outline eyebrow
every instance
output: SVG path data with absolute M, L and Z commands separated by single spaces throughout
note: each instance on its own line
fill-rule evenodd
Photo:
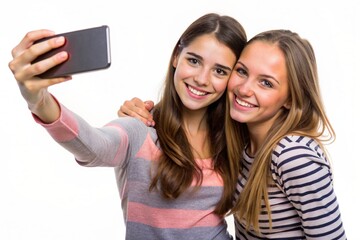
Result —
M 260 74 L 260 76 L 267 78 L 273 79 L 273 80 L 277 82 L 278 85 L 280 85 L 279 81 L 274 77 L 270 75 L 264 74 Z M 236 62 L 241 65 L 247 72 L 249 71 L 247 67 L 240 61 Z
M 221 68 L 225 70 L 232 71 L 232 68 L 225 66 L 221 64 L 216 63 L 215 66 Z M 204 60 L 202 59 L 204 58 L 199 55 L 195 53 L 191 52 L 187 52 L 187 54 L 191 55 L 201 60 Z

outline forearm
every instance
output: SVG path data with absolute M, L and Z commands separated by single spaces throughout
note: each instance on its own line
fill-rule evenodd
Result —
M 34 116 L 35 121 L 44 127 L 54 140 L 74 155 L 79 164 L 90 167 L 99 166 L 120 166 L 124 160 L 128 155 L 128 133 L 121 128 L 120 119 L 115 119 L 119 122 L 112 122 L 107 126 L 100 128 L 93 127 L 82 118 L 68 109 L 64 106 L 57 102 L 60 108 L 60 117 L 55 121 L 49 124 L 45 123 L 35 115 Z M 126 121 L 125 117 L 122 121 Z

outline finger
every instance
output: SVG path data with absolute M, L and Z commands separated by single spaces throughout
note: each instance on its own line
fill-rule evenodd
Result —
M 69 59 L 69 55 L 67 52 L 63 51 L 62 51 L 50 57 L 35 63 L 32 63 L 25 73 L 28 75 L 32 76 L 36 76 L 43 73 L 52 68 L 64 62 Z
M 130 101 L 125 101 L 118 111 L 118 115 L 119 117 L 123 117 L 128 116 L 136 118 L 140 120 L 148 126 L 153 126 L 153 124 L 152 117 L 144 107 L 145 107 L 144 103 L 142 101 L 138 101 L 139 104 L 143 106 L 140 108 L 136 106 L 135 105 L 135 101 L 136 103 L 137 99 L 133 99 Z M 150 120 L 149 118 L 150 115 Z
M 133 98 L 129 101 L 125 101 L 125 104 L 129 106 L 129 107 L 133 106 L 140 107 L 144 107 L 144 102 L 139 98 L 135 97 Z
M 28 50 L 23 52 L 20 56 L 22 56 L 18 58 L 23 62 L 19 62 L 25 64 L 30 63 L 36 59 L 39 56 L 53 49 L 55 49 L 64 45 L 65 43 L 65 38 L 62 36 L 59 37 L 55 37 L 45 41 L 40 42 L 28 48 Z
M 49 30 L 43 29 L 41 30 L 39 30 L 28 32 L 17 46 L 13 48 L 11 53 L 14 58 L 20 55 L 25 50 L 32 46 L 35 41 L 46 37 L 53 36 L 54 34 L 54 32 Z
M 60 52 L 51 57 L 38 62 L 33 64 L 28 63 L 30 64 L 23 65 L 19 63 L 15 60 L 10 63 L 9 66 L 13 73 L 16 80 L 21 82 L 23 81 L 39 79 L 37 76 L 38 75 L 59 64 L 67 60 L 68 58 L 68 53 L 66 52 Z
M 148 109 L 147 108 L 145 103 L 141 100 L 137 98 L 135 99 L 130 100 L 132 101 L 125 101 L 124 106 L 125 108 L 123 109 L 127 111 L 126 113 L 131 116 L 139 116 L 147 119 L 152 118 L 152 117 Z
M 143 122 L 145 124 L 149 126 L 151 126 L 151 122 L 150 125 L 148 119 L 145 118 L 138 114 L 137 113 L 136 111 L 131 110 L 127 107 L 123 105 L 122 105 L 118 111 L 118 116 L 121 117 L 131 117 L 136 118 Z
M 131 112 L 128 111 L 128 114 L 139 119 L 144 122 L 147 126 L 154 126 L 155 124 L 154 120 L 153 122 L 153 117 L 152 115 L 146 107 L 146 104 L 142 103 L 141 107 L 136 106 L 132 108 L 131 107 Z M 150 110 L 151 108 L 151 103 L 150 105 Z
M 142 116 L 142 115 L 138 113 L 140 112 L 141 108 L 140 108 L 135 105 L 133 100 L 131 101 L 126 100 L 122 106 L 121 106 L 119 111 L 120 111 L 122 115 L 127 116 L 135 117 L 137 118 L 141 118 Z
M 129 116 L 127 114 L 123 112 L 122 106 L 121 106 L 118 111 L 117 113 L 118 117 L 124 117 Z
M 145 106 L 145 108 L 149 111 L 151 111 L 152 110 L 154 106 L 154 102 L 150 100 L 144 102 Z
M 154 122 L 152 114 L 149 112 L 153 109 L 154 105 L 154 102 L 150 100 L 144 102 L 140 99 L 136 97 L 131 100 L 131 101 L 125 103 L 127 104 L 129 109 L 141 117 L 145 119 L 147 119 L 146 125 L 151 126 L 155 126 L 155 122 Z
M 35 58 L 44 53 L 52 49 L 62 46 L 65 42 L 65 37 L 56 37 L 31 46 L 23 51 L 18 50 L 14 51 L 17 52 L 13 60 L 9 62 L 9 67 L 17 80 L 29 78 L 38 75 L 59 64 L 67 60 L 69 55 L 65 52 L 61 52 L 51 57 L 39 62 L 33 64 L 31 63 Z M 25 44 L 32 41 L 32 39 L 37 39 L 30 36 L 21 42 L 27 42 Z

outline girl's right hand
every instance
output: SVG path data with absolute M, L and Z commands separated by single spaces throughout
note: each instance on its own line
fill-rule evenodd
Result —
M 153 108 L 154 106 L 154 102 L 152 101 L 145 101 L 145 102 L 140 99 L 135 97 L 129 101 L 130 100 L 126 100 L 123 105 L 119 108 L 118 112 L 118 116 L 121 117 L 128 116 L 137 118 L 143 122 L 148 126 L 155 126 L 155 121 L 154 123 L 153 117 L 150 112 Z
M 13 48 L 11 53 L 13 58 L 9 63 L 9 67 L 13 74 L 17 82 L 22 95 L 27 102 L 30 109 L 42 102 L 44 97 L 47 93 L 47 88 L 52 85 L 69 80 L 72 77 L 65 77 L 49 79 L 42 79 L 36 76 L 59 64 L 67 60 L 68 56 L 67 52 L 61 52 L 53 56 L 33 64 L 32 63 L 37 57 L 50 50 L 64 45 L 65 41 L 64 37 L 57 37 L 35 44 L 33 43 L 37 40 L 54 35 L 53 31 L 45 30 L 34 31 L 28 32 L 18 45 Z
M 55 35 L 52 31 L 46 30 L 38 30 L 27 33 L 18 45 L 14 47 L 11 53 L 13 58 L 8 64 L 18 84 L 18 86 L 23 97 L 26 101 L 31 112 L 37 116 L 41 120 L 46 123 L 51 123 L 57 120 L 60 115 L 60 108 L 58 104 L 52 96 L 47 90 L 48 87 L 71 79 L 71 77 L 64 77 L 48 79 L 42 79 L 36 76 L 59 64 L 67 60 L 68 58 L 68 53 L 63 51 L 56 54 L 48 58 L 35 63 L 32 63 L 36 58 L 52 49 L 57 48 L 64 45 L 65 41 L 64 37 L 58 37 L 54 38 L 34 44 L 35 41 L 47 37 Z

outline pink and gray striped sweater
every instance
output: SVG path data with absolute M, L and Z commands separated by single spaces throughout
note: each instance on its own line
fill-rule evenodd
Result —
M 222 194 L 223 184 L 221 177 L 212 170 L 211 159 L 196 160 L 203 170 L 204 177 L 203 182 L 199 190 L 195 192 L 189 190 L 177 199 L 173 200 L 164 200 L 157 190 L 149 192 L 150 172 L 156 164 L 161 150 L 156 144 L 157 135 L 154 128 L 145 126 L 142 122 L 134 118 L 119 118 L 100 128 L 92 127 L 80 117 L 60 104 L 61 110 L 61 116 L 57 121 L 51 124 L 44 124 L 34 116 L 37 122 L 43 126 L 50 134 L 54 140 L 73 154 L 80 165 L 88 167 L 96 167 L 100 166 L 113 167 L 114 169 L 124 215 L 124 221 L 126 225 L 126 239 L 136 240 L 140 239 L 153 240 L 165 239 L 170 240 L 186 239 L 207 240 L 213 239 L 220 240 L 227 240 L 232 239 L 227 230 L 227 224 L 223 217 L 216 215 L 213 211 Z

